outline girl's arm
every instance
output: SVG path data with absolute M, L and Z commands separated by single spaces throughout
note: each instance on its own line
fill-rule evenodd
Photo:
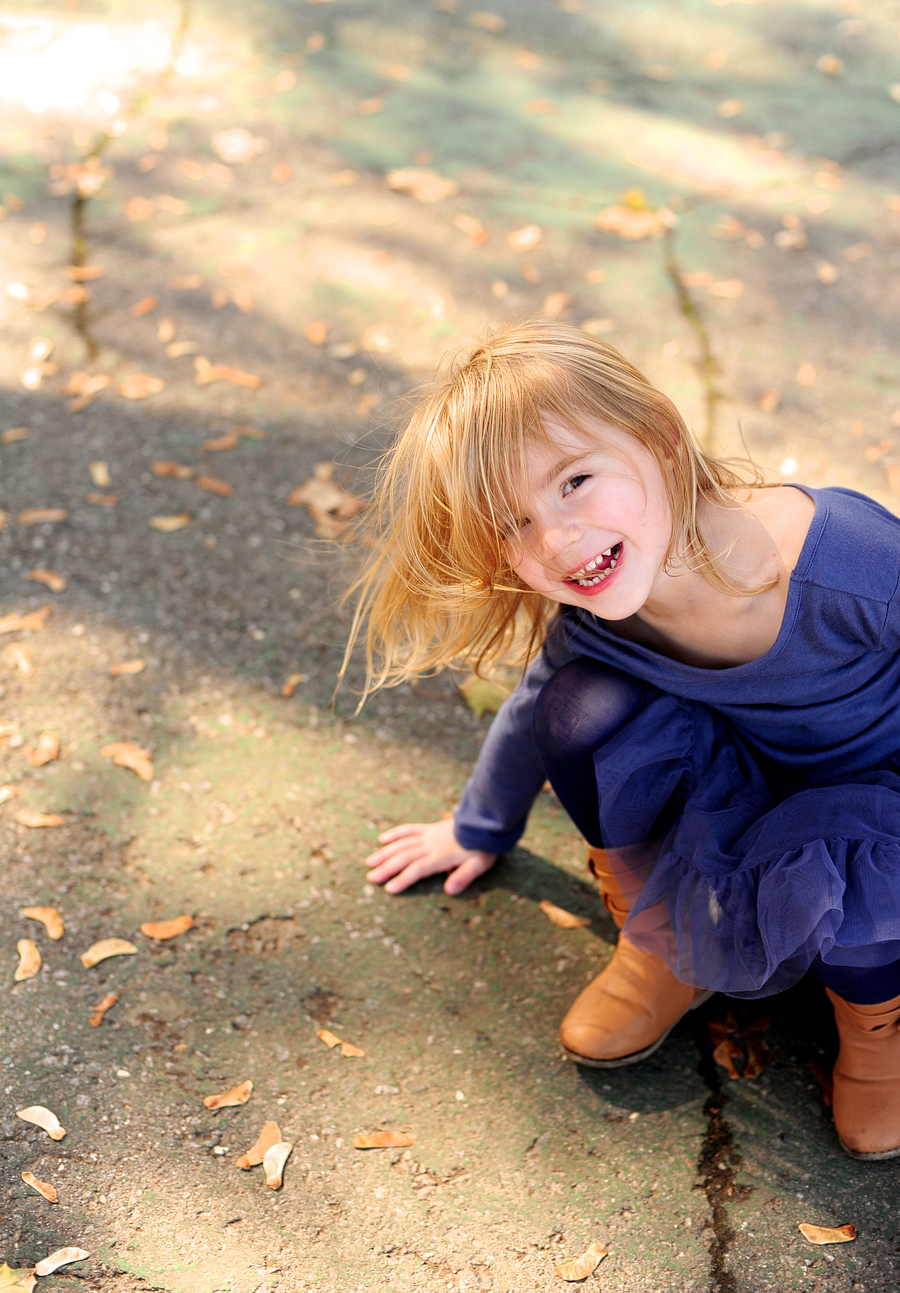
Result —
M 532 715 L 537 695 L 554 672 L 575 655 L 553 633 L 493 721 L 454 818 L 426 824 L 410 823 L 391 829 L 378 837 L 383 847 L 366 859 L 371 883 L 385 884 L 386 891 L 397 894 L 424 877 L 449 871 L 444 891 L 456 895 L 492 866 L 498 854 L 513 848 L 523 833 L 530 808 L 545 780 L 545 772 L 532 734 Z

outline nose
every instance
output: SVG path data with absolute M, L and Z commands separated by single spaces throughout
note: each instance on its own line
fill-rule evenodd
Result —
M 579 527 L 571 522 L 563 523 L 555 519 L 548 519 L 544 525 L 538 527 L 538 535 L 542 549 L 547 556 L 553 558 L 557 557 L 576 542 L 580 534 Z

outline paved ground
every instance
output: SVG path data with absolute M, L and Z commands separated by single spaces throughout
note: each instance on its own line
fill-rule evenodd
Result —
M 0 810 L 4 863 L 0 940 L 8 982 L 0 1048 L 0 1255 L 19 1269 L 68 1244 L 91 1256 L 40 1282 L 49 1289 L 242 1293 L 271 1289 L 520 1290 L 560 1288 L 552 1265 L 601 1239 L 610 1249 L 592 1282 L 631 1293 L 895 1290 L 898 1167 L 854 1164 L 838 1150 L 821 1085 L 835 1039 L 815 987 L 733 1013 L 714 1000 L 643 1066 L 618 1074 L 585 1073 L 560 1058 L 554 1030 L 570 999 L 609 957 L 614 933 L 584 877 L 578 841 L 549 796 L 538 805 L 523 846 L 463 900 L 447 900 L 434 884 L 396 901 L 366 886 L 361 862 L 379 826 L 451 808 L 489 718 L 474 718 L 447 676 L 377 698 L 354 724 L 350 696 L 328 709 L 345 628 L 333 610 L 350 562 L 287 497 L 325 461 L 349 489 L 365 493 L 366 469 L 403 415 L 402 397 L 447 353 L 499 320 L 552 311 L 609 335 L 680 403 L 707 444 L 725 454 L 745 443 L 768 469 L 812 483 L 857 486 L 894 507 L 899 493 L 900 7 L 895 3 L 519 0 L 479 14 L 465 0 L 189 5 L 33 1 L 0 7 L 1 413 L 2 471 L 3 614 L 53 606 L 44 626 L 0 638 L 0 721 L 16 724 L 0 750 L 0 778 L 22 792 Z M 279 1193 L 232 1165 L 270 1118 L 294 1146 Z M 664 204 L 678 219 L 668 240 L 625 240 L 594 225 L 627 192 L 626 216 Z M 431 204 L 388 188 L 387 173 L 412 166 L 434 170 L 459 190 Z M 711 1050 L 729 1027 L 739 1049 L 771 1048 L 762 1076 L 731 1081 Z M 134 741 L 153 754 L 149 783 L 99 755 L 109 741 Z M 856 1243 L 814 1249 L 796 1231 L 799 1221 L 858 1226 Z M 108 935 L 133 939 L 139 951 L 85 971 L 78 954 Z M 197 926 L 171 943 L 152 943 L 138 926 L 189 911 Z M 32 1103 L 53 1108 L 69 1134 L 56 1143 L 14 1115 Z M 411 1148 L 357 1151 L 351 1138 L 372 1128 L 408 1132 Z M 16 941 L 30 936 L 43 952 L 41 973 L 14 985 Z M 592 919 L 587 929 L 555 930 L 536 905 L 544 897 Z M 249 1103 L 212 1114 L 201 1098 L 252 1078 Z M 20 907 L 57 905 L 67 932 L 53 943 Z M 60 733 L 61 757 L 37 768 L 24 757 L 44 729 Z M 136 373 L 160 379 L 162 388 L 138 401 L 120 393 Z M 14 820 L 21 809 L 59 814 L 63 825 L 32 830 Z M 315 1037 L 325 1026 L 366 1053 L 345 1058 Z M 24 1169 L 58 1188 L 54 1206 L 20 1180 Z M 108 991 L 121 996 L 97 1029 L 87 1014 Z M 62 593 L 28 580 L 35 568 L 63 575 Z M 541 240 L 522 253 L 507 239 L 533 224 Z M 193 468 L 192 479 L 154 474 L 158 460 Z M 144 672 L 111 678 L 110 664 L 140 658 Z M 31 508 L 61 509 L 66 519 L 27 521 Z M 176 515 L 188 521 L 165 533 L 150 521 Z M 279 695 L 288 674 L 303 674 L 292 699 Z M 261 380 L 236 386 L 220 364 Z

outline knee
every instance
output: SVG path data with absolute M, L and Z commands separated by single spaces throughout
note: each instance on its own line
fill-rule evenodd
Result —
M 533 722 L 534 735 L 542 757 L 553 763 L 575 759 L 591 754 L 641 711 L 647 704 L 647 689 L 634 679 L 612 668 L 587 659 L 578 659 L 563 666 L 543 687 L 536 701 Z

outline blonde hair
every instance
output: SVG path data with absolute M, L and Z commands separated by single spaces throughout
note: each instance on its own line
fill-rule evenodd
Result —
M 718 460 L 697 446 L 676 407 L 610 345 L 568 324 L 535 321 L 517 326 L 474 347 L 422 401 L 381 465 L 372 506 L 361 521 L 360 536 L 369 552 L 362 570 L 345 596 L 356 604 L 342 675 L 358 635 L 365 629 L 367 676 L 365 693 L 453 665 L 483 671 L 499 664 L 524 664 L 533 654 L 557 605 L 525 585 L 510 567 L 505 536 L 517 532 L 516 482 L 524 481 L 527 444 L 546 443 L 545 418 L 587 434 L 580 420 L 603 421 L 629 434 L 652 453 L 660 467 L 674 524 L 666 560 L 679 556 L 723 592 L 744 596 L 763 590 L 735 584 L 717 562 L 698 526 L 698 501 L 708 499 L 733 507 L 732 489 L 766 483 L 750 462 Z

